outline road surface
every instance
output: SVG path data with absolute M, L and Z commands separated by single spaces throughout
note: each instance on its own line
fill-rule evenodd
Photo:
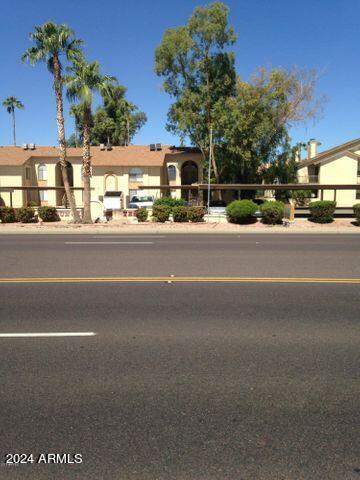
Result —
M 1 254 L 0 297 L 0 453 L 1 457 L 0 478 L 42 480 L 52 479 L 267 480 L 360 479 L 359 433 L 360 287 L 360 251 L 357 236 L 269 236 L 153 236 L 109 238 L 105 236 L 5 236 L 0 237 Z M 82 463 L 46 464 L 37 462 L 43 453 L 81 455 Z M 4 465 L 5 453 L 32 453 L 35 461 L 16 466 Z M 146 277 L 146 281 L 104 282 L 100 277 Z M 226 276 L 239 279 L 231 282 L 202 280 Z M 85 276 L 91 283 L 58 279 Z M 176 275 L 157 281 L 158 276 Z M 180 275 L 188 280 L 175 282 Z

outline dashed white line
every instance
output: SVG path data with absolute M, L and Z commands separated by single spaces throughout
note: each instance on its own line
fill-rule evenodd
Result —
M 81 337 L 94 336 L 97 334 L 94 332 L 48 332 L 44 333 L 40 332 L 41 333 L 0 333 L 0 338 L 6 338 L 29 337 Z
M 70 242 L 65 242 L 66 245 L 149 245 L 154 244 L 154 242 L 144 241 L 145 242 L 125 241 L 98 241 L 100 242 L 94 241 L 95 242 L 87 241 L 74 241 Z

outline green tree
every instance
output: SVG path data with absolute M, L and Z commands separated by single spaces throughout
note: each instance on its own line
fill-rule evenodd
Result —
M 210 130 L 212 129 L 215 142 L 219 139 L 219 125 L 216 111 L 224 107 L 226 99 L 234 94 L 236 77 L 234 65 L 234 54 L 227 49 L 235 43 L 236 37 L 232 28 L 228 23 L 228 8 L 220 2 L 216 2 L 204 7 L 197 7 L 185 26 L 168 29 L 165 33 L 160 44 L 155 53 L 155 73 L 164 78 L 163 89 L 175 100 L 169 109 L 167 128 L 182 139 L 189 138 L 192 144 L 200 148 L 205 160 L 209 154 Z M 213 151 L 212 166 L 217 184 L 220 179 L 218 163 Z
M 71 209 L 73 220 L 77 224 L 80 220 L 80 216 L 76 209 L 75 199 L 70 187 L 67 171 L 67 160 L 65 130 L 63 110 L 63 95 L 62 68 L 61 57 L 64 57 L 68 61 L 72 60 L 81 54 L 82 41 L 75 38 L 73 31 L 65 24 L 58 25 L 52 22 L 47 22 L 42 25 L 35 27 L 35 31 L 30 34 L 30 40 L 35 44 L 26 51 L 22 57 L 22 61 L 27 61 L 31 64 L 36 64 L 40 62 L 45 62 L 49 71 L 52 75 L 56 101 L 56 115 L 60 156 L 60 163 L 65 192 Z
M 113 145 L 129 145 L 133 137 L 146 122 L 147 118 L 145 113 L 140 111 L 136 105 L 126 99 L 126 87 L 119 85 L 110 87 L 110 95 L 103 97 L 103 107 L 99 108 L 95 115 L 99 112 L 98 118 L 94 120 L 94 140 L 98 143 L 105 143 L 109 142 Z M 105 111 L 106 116 L 103 115 Z
M 84 59 L 74 59 L 71 67 L 67 68 L 71 75 L 67 75 L 64 79 L 67 89 L 67 96 L 70 101 L 76 101 L 80 102 L 82 111 L 83 129 L 83 164 L 84 202 L 83 223 L 92 223 L 90 203 L 91 201 L 91 194 L 90 187 L 92 170 L 90 152 L 91 127 L 92 119 L 92 110 L 93 94 L 99 92 L 105 96 L 110 94 L 110 86 L 116 82 L 116 78 L 111 76 L 101 74 L 99 62 L 86 63 Z
M 16 146 L 16 128 L 15 113 L 15 109 L 24 109 L 24 106 L 22 102 L 15 97 L 11 96 L 9 96 L 3 101 L 3 105 L 6 109 L 9 114 L 11 114 L 12 118 L 13 138 L 13 145 Z
M 316 72 L 308 72 L 290 71 L 278 69 L 267 71 L 261 68 L 248 83 L 237 79 L 236 94 L 228 98 L 224 104 L 215 111 L 220 125 L 220 132 L 221 141 L 218 146 L 221 163 L 220 173 L 223 181 L 234 183 L 256 183 L 261 182 L 268 167 L 279 162 L 283 158 L 289 158 L 290 145 L 289 130 L 294 124 L 305 121 L 311 118 L 316 118 L 321 110 L 323 99 L 315 100 Z

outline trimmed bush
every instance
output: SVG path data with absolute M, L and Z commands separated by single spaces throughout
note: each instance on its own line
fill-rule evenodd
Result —
M 148 218 L 148 212 L 146 208 L 140 208 L 136 210 L 135 214 L 139 222 L 145 222 Z
M 226 208 L 226 212 L 228 219 L 230 223 L 242 224 L 247 223 L 254 221 L 254 215 L 258 208 L 254 202 L 250 200 L 235 200 L 229 204 Z
M 15 214 L 16 216 L 16 221 L 23 223 L 33 223 L 37 221 L 35 218 L 35 212 L 33 208 L 31 207 L 22 207 L 17 209 Z
M 189 207 L 187 212 L 189 221 L 195 223 L 203 222 L 204 220 L 205 210 L 203 207 L 199 206 L 192 206 L 194 207 Z
M 353 209 L 358 225 L 360 225 L 360 203 L 353 205 Z
M 152 212 L 153 219 L 157 222 L 159 222 L 163 223 L 169 220 L 169 217 L 171 212 L 171 208 L 167 205 L 155 205 L 154 203 L 153 207 Z
M 172 209 L 172 211 L 174 222 L 187 222 L 188 220 L 188 208 L 184 206 L 177 206 Z
M 277 224 L 281 224 L 283 219 L 284 213 L 284 203 L 280 201 L 267 201 L 260 206 L 260 210 L 262 214 L 262 223 L 273 225 Z
M 302 207 L 307 206 L 309 203 L 311 199 L 311 190 L 296 190 L 292 191 L 292 197 L 295 201 L 297 206 Z
M 47 206 L 42 206 L 38 208 L 38 214 L 39 218 L 45 222 L 53 222 L 60 221 L 60 218 L 57 211 L 55 207 Z
M 12 223 L 16 222 L 16 218 L 15 209 L 11 207 L 1 207 L 0 210 L 0 219 L 2 223 Z
M 171 208 L 171 209 L 178 206 L 183 206 L 185 205 L 185 201 L 182 199 L 178 199 L 170 197 L 162 197 L 154 201 L 154 206 L 163 205 L 165 205 Z
M 316 201 L 309 204 L 310 216 L 310 220 L 317 223 L 331 223 L 334 219 L 334 214 L 336 207 L 336 201 Z

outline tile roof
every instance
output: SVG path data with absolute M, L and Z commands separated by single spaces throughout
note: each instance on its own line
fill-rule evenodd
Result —
M 91 159 L 94 166 L 162 166 L 167 156 L 177 155 L 191 152 L 199 154 L 196 149 L 188 148 L 178 148 L 167 145 L 162 145 L 162 150 L 150 151 L 149 145 L 132 145 L 121 147 L 113 147 L 112 150 L 101 150 L 100 147 L 91 147 Z M 22 165 L 31 158 L 55 158 L 59 156 L 57 147 L 41 146 L 37 147 L 33 150 L 28 149 L 26 150 L 19 146 L 0 146 L 0 165 L 6 165 L 13 166 Z M 69 159 L 82 157 L 82 148 L 67 148 L 67 155 Z

